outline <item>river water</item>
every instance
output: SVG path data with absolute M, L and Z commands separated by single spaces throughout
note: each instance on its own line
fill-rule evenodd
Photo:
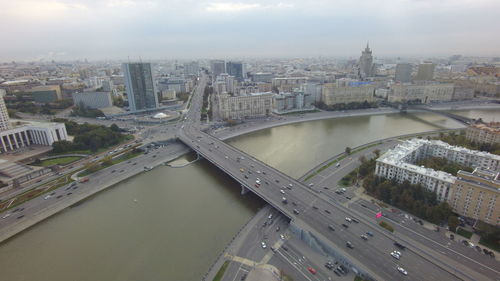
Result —
M 141 280 L 198 281 L 231 239 L 264 203 L 251 193 L 241 197 L 239 185 L 206 161 L 201 160 L 184 168 L 159 167 L 147 173 L 134 177 L 89 199 L 35 226 L 0 245 L 0 280 L 16 281 L 21 280 L 53 281 L 82 280 L 124 281 Z M 341 118 L 308 122 L 272 128 L 235 138 L 229 143 L 294 177 L 299 177 L 314 166 L 343 151 L 346 146 L 354 147 L 375 140 L 392 136 L 441 128 L 454 128 L 462 126 L 455 121 L 430 113 L 414 113 Z M 480 117 L 488 121 L 500 115 L 500 111 L 460 111 L 464 116 Z

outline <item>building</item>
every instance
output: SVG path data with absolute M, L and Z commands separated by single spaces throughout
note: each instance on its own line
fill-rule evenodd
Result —
M 162 98 L 162 99 L 171 100 L 173 100 L 177 98 L 176 93 L 176 91 L 174 90 L 163 90 L 162 92 L 161 90 Z
M 235 77 L 230 75 L 226 73 L 222 73 L 216 77 L 214 82 L 213 85 L 215 93 L 220 94 L 224 93 L 224 92 L 232 94 L 235 94 L 236 90 L 236 82 Z
M 429 81 L 434 79 L 434 74 L 435 64 L 434 64 L 430 62 L 425 62 L 420 64 L 419 63 L 417 74 L 414 80 L 418 80 Z
M 199 66 L 198 62 L 194 61 L 188 63 L 184 63 L 184 75 L 187 76 L 197 76 L 199 71 Z
M 85 107 L 89 107 L 95 109 L 102 108 L 111 107 L 113 104 L 111 96 L 109 92 L 83 92 L 81 93 L 77 93 L 73 94 L 73 100 L 75 105 L 80 106 L 82 103 Z
M 500 144 L 500 122 L 491 122 L 489 123 L 479 123 L 470 125 L 466 130 L 466 139 L 472 142 L 484 144 Z
M 0 89 L 0 131 L 10 130 L 11 126 L 10 120 L 9 116 L 8 111 L 3 98 L 6 94 L 6 92 L 4 89 Z
M 251 74 L 251 78 L 253 82 L 260 82 L 271 83 L 271 82 L 274 77 L 275 76 L 271 73 L 267 72 L 266 73 L 262 72 L 257 72 L 259 73 L 253 73 Z
M 279 78 L 273 78 L 272 80 L 272 84 L 273 88 L 277 88 L 280 92 L 290 92 L 294 90 L 296 88 L 300 88 L 301 85 L 307 82 L 308 78 L 306 77 L 281 77 Z
M 374 72 L 374 70 L 372 52 L 369 47 L 369 44 L 367 43 L 365 50 L 363 50 L 359 60 L 359 75 L 361 79 L 362 79 L 373 76 Z
M 270 115 L 272 108 L 272 100 L 273 94 L 269 92 L 265 93 L 255 93 L 245 96 L 231 96 L 225 93 L 217 95 L 213 95 L 214 100 L 213 107 L 214 117 L 221 120 L 232 119 L 241 119 L 255 117 L 266 116 Z
M 310 104 L 313 104 L 318 103 L 321 101 L 322 91 L 322 85 L 318 83 L 305 83 L 300 86 L 300 90 L 306 95 L 306 102 Z
M 52 123 L 30 122 L 14 128 L 0 132 L 0 152 L 3 153 L 12 151 L 35 144 L 39 145 L 50 146 L 56 141 L 68 140 L 68 137 L 64 123 Z
M 374 98 L 375 86 L 368 82 L 353 82 L 345 85 L 337 83 L 327 83 L 323 85 L 322 94 L 322 100 L 325 105 L 332 105 L 341 103 L 362 102 L 373 102 Z
M 273 95 L 273 108 L 275 113 L 280 114 L 291 112 L 298 111 L 314 110 L 314 107 L 310 101 L 305 94 L 301 91 L 295 91 L 291 93 L 281 93 Z
M 245 65 L 241 62 L 235 62 L 229 61 L 227 62 L 226 63 L 226 73 L 227 73 L 232 76 L 233 76 L 239 81 L 243 81 L 246 77 L 244 66 Z
M 492 225 L 500 226 L 500 204 L 499 200 L 500 190 L 500 175 L 498 171 L 494 172 L 478 168 L 471 173 L 463 171 L 459 171 L 456 179 L 452 187 L 453 193 L 449 202 L 454 212 L 463 216 L 483 221 Z
M 406 83 L 411 81 L 412 65 L 408 63 L 399 63 L 396 65 L 395 74 L 395 81 L 399 82 Z
M 426 103 L 444 101 L 450 101 L 453 99 L 454 89 L 454 83 L 443 83 L 421 84 L 404 84 L 398 83 L 391 85 L 388 97 L 388 102 L 401 102 L 418 101 L 422 103 Z
M 153 71 L 150 63 L 124 63 L 122 67 L 125 79 L 125 83 L 130 110 L 134 111 L 146 109 L 153 109 L 158 107 L 158 98 L 155 84 L 153 80 Z
M 418 139 L 411 139 L 386 152 L 376 160 L 375 175 L 389 179 L 394 179 L 398 182 L 408 181 L 412 184 L 419 184 L 430 191 L 435 192 L 438 200 L 448 202 L 458 214 L 482 220 L 492 224 L 498 225 L 500 219 L 498 206 L 495 201 L 500 192 L 498 179 L 498 172 L 500 168 L 500 156 L 488 153 L 450 145 L 441 141 Z M 428 157 L 437 157 L 444 158 L 451 162 L 473 168 L 475 172 L 471 173 L 459 171 L 456 177 L 448 173 L 413 164 Z M 489 203 L 483 205 L 484 200 Z M 470 205 L 475 208 L 469 209 Z
M 210 63 L 210 68 L 213 75 L 213 77 L 215 77 L 222 73 L 226 73 L 226 65 L 224 60 L 212 60 Z
M 53 102 L 57 100 L 61 100 L 62 98 L 61 87 L 58 85 L 47 85 L 43 86 L 37 86 L 25 91 L 28 93 L 32 96 L 34 101 L 40 103 L 48 103 Z

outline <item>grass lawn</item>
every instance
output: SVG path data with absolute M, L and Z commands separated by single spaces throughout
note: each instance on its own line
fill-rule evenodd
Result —
M 225 261 L 224 263 L 219 270 L 213 280 L 214 281 L 220 281 L 224 275 L 224 274 L 226 270 L 229 265 L 229 261 Z
M 99 169 L 93 172 L 89 172 L 86 170 L 85 170 L 78 174 L 79 177 L 83 177 L 91 174 L 101 170 L 103 169 L 130 159 L 138 156 L 144 153 L 142 152 L 138 152 L 136 153 L 125 153 L 121 156 L 118 158 L 112 160 L 112 164 L 108 166 L 104 166 L 100 165 Z
M 470 239 L 473 233 L 468 231 L 461 228 L 458 228 L 456 233 L 468 239 Z
M 500 245 L 497 241 L 496 243 L 491 241 L 487 241 L 487 240 L 481 238 L 479 242 L 479 244 L 481 244 L 485 246 L 498 252 L 500 252 Z
M 36 165 L 39 166 L 46 167 L 54 165 L 61 165 L 63 166 L 78 160 L 82 158 L 80 157 L 75 156 L 71 156 L 69 157 L 64 157 L 52 159 L 43 160 L 40 164 Z
M 386 229 L 391 232 L 394 232 L 394 228 L 388 223 L 384 221 L 380 221 L 379 224 L 382 227 Z

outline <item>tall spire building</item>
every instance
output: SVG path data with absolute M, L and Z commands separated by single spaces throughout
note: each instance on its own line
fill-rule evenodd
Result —
M 373 62 L 372 51 L 370 50 L 368 42 L 367 43 L 365 50 L 363 51 L 359 61 L 359 72 L 360 78 L 364 79 L 364 78 L 373 76 Z

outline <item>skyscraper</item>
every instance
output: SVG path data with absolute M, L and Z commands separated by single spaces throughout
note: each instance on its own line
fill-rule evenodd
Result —
M 373 61 L 372 52 L 369 47 L 368 42 L 364 51 L 363 50 L 359 62 L 359 73 L 361 77 L 362 78 L 371 77 L 373 74 Z
M 6 93 L 7 92 L 3 89 L 0 89 L 0 131 L 4 131 L 10 129 L 11 127 L 10 121 L 7 109 L 3 98 Z
M 125 63 L 122 65 L 125 81 L 126 89 L 128 97 L 129 107 L 131 111 L 135 111 L 145 109 L 153 109 L 158 107 L 158 98 L 155 84 L 153 80 L 153 71 L 150 63 L 144 63 Z
M 218 75 L 222 73 L 226 73 L 225 61 L 223 60 L 212 60 L 210 63 L 211 71 L 213 74 L 214 78 L 218 76 Z
M 226 63 L 226 71 L 229 75 L 234 76 L 237 80 L 242 81 L 243 81 L 244 77 L 244 66 L 242 62 L 234 62 L 230 61 Z
M 435 64 L 434 64 L 431 62 L 424 62 L 419 65 L 417 74 L 415 78 L 415 80 L 424 80 L 428 81 L 429 80 L 433 80 Z
M 408 63 L 399 63 L 396 65 L 395 76 L 395 81 L 400 82 L 407 83 L 405 82 L 410 82 L 411 80 L 412 65 Z

